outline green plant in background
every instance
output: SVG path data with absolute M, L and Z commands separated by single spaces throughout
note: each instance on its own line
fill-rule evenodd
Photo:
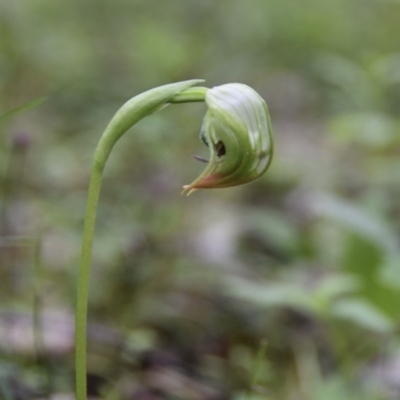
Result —
M 20 106 L 14 108 L 5 112 L 0 113 L 0 123 L 9 118 L 21 113 L 28 111 L 37 107 L 41 106 L 47 99 L 46 97 L 40 97 Z
M 273 151 L 272 134 L 267 106 L 264 101 L 253 89 L 241 84 L 229 84 L 210 89 L 193 86 L 202 80 L 191 80 L 158 87 L 136 96 L 123 105 L 111 120 L 103 134 L 94 153 L 85 216 L 78 284 L 76 316 L 76 399 L 81 400 L 86 399 L 86 331 L 90 270 L 93 240 L 98 202 L 104 168 L 111 151 L 118 140 L 127 130 L 143 118 L 165 107 L 170 103 L 200 102 L 205 101 L 209 108 L 204 120 L 200 136 L 210 150 L 210 159 L 206 168 L 199 178 L 189 185 L 184 186 L 184 192 L 189 194 L 194 190 L 201 188 L 216 188 L 234 186 L 257 179 L 266 171 L 271 162 Z

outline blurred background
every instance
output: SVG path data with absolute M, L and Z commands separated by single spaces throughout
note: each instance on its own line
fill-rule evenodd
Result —
M 250 85 L 262 95 L 270 108 L 276 148 L 271 169 L 258 181 L 238 188 L 199 191 L 188 198 L 180 195 L 181 187 L 197 177 L 205 166 L 191 158 L 192 153 L 207 157 L 208 151 L 198 138 L 205 104 L 174 105 L 138 123 L 117 145 L 106 168 L 96 231 L 89 312 L 89 392 L 92 399 L 140 399 L 395 400 L 400 398 L 400 2 L 396 0 L 219 0 L 185 1 L 127 0 L 1 0 L 0 9 L 0 398 L 7 400 L 45 399 L 74 399 L 73 318 L 83 216 L 92 153 L 107 122 L 127 99 L 149 88 L 185 79 L 204 78 L 208 87 L 235 81 Z

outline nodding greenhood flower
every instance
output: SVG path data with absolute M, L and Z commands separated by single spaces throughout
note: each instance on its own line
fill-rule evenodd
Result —
M 201 130 L 200 137 L 210 150 L 210 159 L 206 168 L 200 176 L 190 184 L 185 186 L 182 193 L 190 194 L 197 189 L 204 188 L 221 188 L 235 186 L 255 180 L 265 173 L 271 162 L 273 153 L 273 139 L 268 109 L 264 100 L 251 88 L 243 84 L 233 83 L 215 87 L 207 91 L 205 99 L 208 109 Z
M 229 84 L 209 89 L 202 87 L 193 88 L 202 80 L 192 80 L 166 85 L 147 91 L 132 98 L 121 107 L 108 124 L 97 146 L 93 158 L 84 223 L 78 282 L 75 331 L 76 371 L 76 400 L 87 400 L 87 367 L 86 356 L 87 340 L 86 336 L 90 270 L 96 218 L 103 173 L 108 158 L 116 142 L 134 125 L 143 118 L 159 110 L 170 103 L 180 103 L 206 101 L 208 108 L 203 124 L 200 136 L 210 150 L 210 160 L 204 172 L 194 182 L 184 187 L 184 193 L 189 193 L 199 188 L 218 188 L 233 186 L 252 181 L 262 175 L 268 167 L 271 161 L 273 149 L 272 135 L 267 107 L 264 101 L 253 89 L 241 84 Z

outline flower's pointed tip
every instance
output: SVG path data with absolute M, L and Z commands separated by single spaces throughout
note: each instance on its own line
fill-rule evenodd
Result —
M 181 194 L 182 195 L 187 194 L 185 195 L 189 196 L 193 193 L 199 189 L 194 188 L 190 185 L 184 185 Z

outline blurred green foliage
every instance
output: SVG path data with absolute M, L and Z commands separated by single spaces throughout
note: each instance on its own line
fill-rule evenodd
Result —
M 281 400 L 392 399 L 400 398 L 400 200 L 400 2 L 396 0 L 248 0 L 157 1 L 153 0 L 20 0 L 0 2 L 0 301 L 0 393 L 6 400 L 36 398 L 44 393 L 72 392 L 73 385 L 71 317 L 74 308 L 77 262 L 91 155 L 103 128 L 122 103 L 139 92 L 169 82 L 204 77 L 208 86 L 238 81 L 254 87 L 269 104 L 276 141 L 275 159 L 269 172 L 257 182 L 239 188 L 198 192 L 189 198 L 179 196 L 181 186 L 191 181 L 203 167 L 189 156 L 208 152 L 197 138 L 205 106 L 200 104 L 173 105 L 141 122 L 117 146 L 108 165 L 101 198 L 95 244 L 89 320 L 94 324 L 89 330 L 91 391 L 102 398 L 141 399 L 147 392 L 159 398 L 196 399 L 242 398 Z M 259 367 L 258 380 L 247 396 L 262 338 L 268 340 L 266 355 Z M 41 265 L 35 263 L 33 242 L 41 238 Z

